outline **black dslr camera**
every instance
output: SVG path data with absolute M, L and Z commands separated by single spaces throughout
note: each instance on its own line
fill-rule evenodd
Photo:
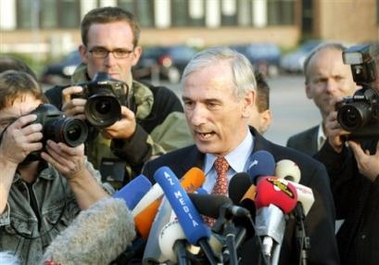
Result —
M 85 142 L 87 138 L 88 134 L 88 128 L 85 122 L 82 120 L 74 118 L 66 118 L 62 112 L 53 105 L 49 104 L 41 104 L 29 114 L 37 114 L 37 119 L 32 123 L 41 123 L 43 128 L 42 130 L 43 138 L 42 137 L 43 151 L 45 148 L 45 144 L 49 139 L 55 142 L 62 142 L 68 145 L 68 146 L 75 147 Z M 30 153 L 21 164 L 27 164 L 30 162 L 35 161 L 40 159 L 40 154 L 41 150 Z
M 65 117 L 63 113 L 53 105 L 49 104 L 41 104 L 29 114 L 36 114 L 37 118 L 33 123 L 41 123 L 43 128 L 42 131 L 43 136 L 42 143 L 45 144 L 47 140 L 51 139 L 56 142 L 62 142 L 68 145 L 68 146 L 75 147 L 85 142 L 87 138 L 88 132 L 88 127 L 84 121 L 76 118 L 69 118 Z
M 127 84 L 119 80 L 114 79 L 106 73 L 98 72 L 91 81 L 77 85 L 83 87 L 83 93 L 74 96 L 87 99 L 85 106 L 85 116 L 90 124 L 98 128 L 102 128 L 110 126 L 121 118 L 121 102 L 126 102 L 129 92 Z
M 345 98 L 342 102 L 337 103 L 337 119 L 342 128 L 352 133 L 347 138 L 360 138 L 379 137 L 379 91 L 369 85 L 377 79 L 376 64 L 374 58 L 377 55 L 370 45 L 357 45 L 349 48 L 343 54 L 344 64 L 350 64 L 354 82 L 361 87 L 352 97 Z

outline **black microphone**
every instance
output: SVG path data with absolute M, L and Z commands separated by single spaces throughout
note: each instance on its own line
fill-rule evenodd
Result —
M 216 219 L 220 218 L 220 211 L 222 208 L 225 209 L 227 214 L 230 214 L 230 220 L 233 216 L 242 217 L 249 216 L 250 212 L 245 208 L 234 205 L 230 198 L 223 195 L 209 194 L 203 194 L 191 193 L 193 194 L 188 193 L 189 198 L 195 206 L 195 207 L 201 215 L 204 215 Z
M 86 210 L 82 211 L 66 229 L 53 240 L 46 250 L 43 256 L 43 264 L 109 264 L 119 256 L 131 243 L 136 235 L 133 217 L 124 200 L 116 198 L 106 198 L 99 201 L 94 204 Z
M 229 183 L 228 189 L 228 193 L 230 198 L 233 202 L 233 203 L 238 205 L 242 199 L 245 194 L 252 184 L 250 178 L 250 177 L 246 172 L 242 172 L 234 175 L 231 179 Z

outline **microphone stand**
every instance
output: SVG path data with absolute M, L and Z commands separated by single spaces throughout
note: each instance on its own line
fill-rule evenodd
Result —
M 299 264 L 303 265 L 307 265 L 308 251 L 310 248 L 310 239 L 306 234 L 306 232 L 304 223 L 305 217 L 304 212 L 302 206 L 300 202 L 298 202 L 295 209 L 296 211 L 297 222 L 296 225 L 296 236 L 298 239 L 300 250 L 300 257 Z
M 211 231 L 218 233 L 222 231 L 225 239 L 225 243 L 226 249 L 223 250 L 222 256 L 223 264 L 236 265 L 238 264 L 237 248 L 236 239 L 236 230 L 235 226 L 232 221 L 233 215 L 229 214 L 227 207 L 221 207 L 219 217 Z M 238 239 L 240 245 L 244 233 L 242 233 Z
M 187 265 L 189 264 L 187 259 L 187 255 L 186 248 L 187 245 L 185 240 L 177 240 L 174 244 L 173 248 L 176 254 L 177 258 L 177 264 L 182 265 Z
M 226 254 L 226 259 L 230 265 L 237 265 L 238 263 L 237 251 L 235 237 L 236 239 L 235 231 L 235 227 L 233 223 L 229 220 L 225 223 L 224 228 L 225 240 L 226 246 L 226 250 L 222 253 Z

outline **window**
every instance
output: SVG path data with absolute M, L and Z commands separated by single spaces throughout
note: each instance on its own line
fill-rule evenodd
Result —
M 294 24 L 295 12 L 294 8 L 295 8 L 294 4 L 295 6 L 294 0 L 268 0 L 268 25 L 290 25 Z
M 34 26 L 31 25 L 33 24 L 32 20 L 33 14 L 36 14 L 38 19 L 38 17 L 39 7 L 35 4 L 32 2 L 28 0 L 18 0 L 17 3 L 17 27 L 20 29 L 30 29 Z

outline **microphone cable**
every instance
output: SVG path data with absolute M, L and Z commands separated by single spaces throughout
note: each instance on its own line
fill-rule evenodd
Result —
M 266 256 L 263 252 L 263 244 L 261 239 L 257 232 L 257 230 L 254 222 L 250 215 L 249 214 L 248 219 L 249 220 L 251 227 L 252 225 L 254 232 L 255 230 L 255 236 L 258 244 L 261 251 L 261 258 L 263 258 L 264 265 L 270 265 L 270 263 Z M 258 264 L 261 264 L 262 260 L 260 260 L 259 259 Z
M 299 261 L 299 265 L 307 265 L 308 251 L 310 248 L 310 238 L 307 236 L 304 221 L 305 217 L 304 212 L 303 212 L 301 203 L 298 202 L 295 208 L 296 226 L 296 236 L 298 240 L 300 253 Z

